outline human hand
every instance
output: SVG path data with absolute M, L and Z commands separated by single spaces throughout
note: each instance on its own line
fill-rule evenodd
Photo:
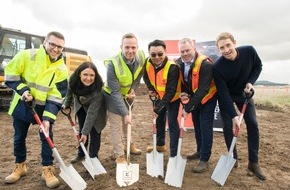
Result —
M 134 99 L 136 96 L 134 89 L 131 89 L 129 93 L 130 94 L 128 94 L 125 96 L 129 99 Z
M 64 110 L 68 108 L 63 104 L 61 107 L 62 110 Z
M 128 115 L 127 115 L 123 117 L 123 123 L 126 125 L 131 124 L 131 117 Z
M 49 136 L 49 134 L 50 122 L 46 120 L 43 120 L 42 123 L 44 131 L 41 129 L 40 128 L 40 132 L 45 134 L 45 136 Z
M 181 103 L 185 105 L 186 104 L 189 102 L 190 98 L 189 99 L 189 94 L 185 93 L 187 92 L 182 92 L 180 95 L 180 99 Z
M 156 91 L 149 90 L 148 93 L 150 97 L 156 97 L 154 98 L 158 99 L 158 95 Z
M 85 144 L 87 140 L 87 135 L 83 135 L 82 133 L 80 140 L 78 141 L 81 142 Z
M 251 93 L 251 90 L 254 89 L 252 84 L 251 83 L 247 83 L 245 89 L 244 87 L 244 92 L 247 94 Z
M 239 116 L 235 116 L 232 120 L 233 126 L 233 132 L 235 135 L 235 131 L 238 130 L 238 129 L 240 126 L 239 120 Z
M 30 93 L 30 91 L 26 90 L 22 95 L 21 99 L 27 102 L 29 102 L 33 100 L 33 97 Z

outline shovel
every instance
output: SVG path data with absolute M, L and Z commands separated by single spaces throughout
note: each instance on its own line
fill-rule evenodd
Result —
M 170 157 L 167 166 L 167 170 L 165 178 L 165 183 L 169 184 L 169 185 L 177 187 L 181 187 L 182 185 L 185 168 L 186 163 L 186 159 L 182 158 L 180 153 L 181 151 L 181 149 L 183 134 L 184 121 L 185 121 L 184 115 L 185 109 L 184 111 L 184 106 L 189 100 L 188 94 L 184 93 L 182 93 L 180 97 L 181 98 L 181 102 L 183 106 L 181 121 L 180 128 L 180 135 L 178 143 L 177 155 L 174 157 Z
M 251 93 L 247 94 L 243 93 L 245 99 L 239 118 L 239 124 L 235 131 L 234 136 L 231 143 L 230 149 L 228 153 L 228 155 L 222 155 L 218 162 L 212 175 L 211 178 L 212 179 L 216 182 L 222 186 L 223 186 L 233 167 L 236 162 L 236 160 L 237 159 L 233 158 L 233 150 L 235 146 L 236 140 L 237 142 L 237 137 L 241 126 L 243 117 L 249 100 L 254 95 L 254 91 L 252 88 Z
M 59 153 L 53 143 L 49 135 L 45 130 L 43 125 L 39 117 L 34 108 L 34 106 L 30 106 L 29 103 L 24 100 L 25 101 L 23 101 L 26 106 L 31 109 L 33 116 L 39 126 L 39 129 L 41 129 L 46 139 L 49 146 L 52 150 L 54 157 L 56 158 L 60 165 L 60 177 L 69 185 L 71 189 L 76 190 L 84 190 L 86 187 L 86 183 L 83 179 L 77 172 L 72 165 L 70 165 L 67 167 L 64 163 Z
M 130 161 L 130 151 L 131 133 L 131 124 L 128 124 L 127 127 L 127 162 L 125 163 L 119 163 L 117 164 L 116 177 L 117 184 L 121 187 L 123 186 L 127 186 L 131 185 L 139 180 L 139 164 L 131 164 Z M 132 106 L 134 102 L 134 101 L 130 104 L 126 98 L 125 100 L 128 105 L 129 109 L 129 115 L 131 119 Z
M 156 116 L 154 112 L 153 113 L 153 151 L 149 152 L 151 153 L 146 153 L 146 158 L 147 174 L 153 177 L 164 176 L 163 160 L 163 153 L 159 153 L 156 148 Z M 149 96 L 153 104 L 153 110 L 154 110 L 157 98 L 158 97 Z
M 100 174 L 107 173 L 106 171 L 100 162 L 97 157 L 93 158 L 90 158 L 90 157 L 83 143 L 84 142 L 80 142 L 80 145 L 85 155 L 85 160 L 81 162 L 90 174 L 95 181 L 95 176 Z M 77 140 L 79 143 L 80 136 L 79 138 L 79 134 L 76 129 L 75 124 L 72 119 L 70 113 L 71 115 L 71 109 L 70 107 L 66 109 L 68 109 L 68 113 L 67 113 L 62 109 L 61 111 L 68 119 L 72 127 Z

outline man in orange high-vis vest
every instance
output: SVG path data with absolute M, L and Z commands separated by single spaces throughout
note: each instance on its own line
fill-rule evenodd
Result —
M 165 144 L 165 136 L 166 114 L 166 110 L 168 113 L 168 120 L 170 135 L 170 156 L 173 157 L 177 155 L 178 142 L 179 136 L 179 131 L 178 114 L 180 102 L 179 98 L 181 90 L 181 84 L 180 71 L 178 66 L 175 62 L 168 60 L 168 57 L 166 55 L 166 46 L 164 42 L 160 40 L 155 40 L 148 44 L 149 55 L 150 55 L 145 64 L 145 70 L 143 78 L 145 83 L 149 90 L 149 95 L 157 95 L 159 99 L 156 104 L 154 111 L 158 116 L 156 120 L 157 132 L 157 151 L 162 152 L 166 151 Z M 153 147 L 148 147 L 147 150 L 148 152 L 152 151 Z
M 195 50 L 194 42 L 189 38 L 185 38 L 179 41 L 178 45 L 180 56 L 176 61 L 180 66 L 182 77 L 182 93 L 186 93 L 190 95 L 190 99 L 189 104 L 185 105 L 185 109 L 186 113 L 192 113 L 192 119 L 194 124 L 195 136 L 196 140 L 197 148 L 196 152 L 191 155 L 186 156 L 188 160 L 199 159 L 198 164 L 193 168 L 193 172 L 198 173 L 206 171 L 208 167 L 208 161 L 211 155 L 211 152 L 213 140 L 213 128 L 214 112 L 217 102 L 216 88 L 213 80 L 212 71 L 213 65 L 210 61 L 206 56 L 199 53 Z

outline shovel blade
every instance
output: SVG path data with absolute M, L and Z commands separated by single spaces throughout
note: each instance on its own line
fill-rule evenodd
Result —
M 222 186 L 223 186 L 233 167 L 236 161 L 237 160 L 233 158 L 231 154 L 227 155 L 222 155 L 218 162 L 212 175 L 211 178 L 212 179 L 216 182 Z
M 170 157 L 168 162 L 166 175 L 165 178 L 165 183 L 169 184 L 169 185 L 177 187 L 181 187 L 182 185 L 185 168 L 186 163 L 186 159 L 184 159 L 180 156 L 175 156 L 174 158 Z
M 72 190 L 84 190 L 86 187 L 86 183 L 76 170 L 75 171 L 74 167 L 71 165 L 67 167 L 65 166 L 60 166 L 60 170 L 61 170 L 60 174 L 59 174 L 62 179 L 69 185 Z
M 117 170 L 116 179 L 117 183 L 120 187 L 124 186 L 128 186 L 131 185 L 139 180 L 139 164 L 134 164 L 128 163 L 130 164 L 124 163 L 120 164 L 117 164 Z
M 147 166 L 146 170 L 147 174 L 153 177 L 164 176 L 163 155 L 163 153 L 159 153 L 158 151 L 153 151 L 150 153 L 146 153 L 146 166 Z
M 82 163 L 87 170 L 89 172 L 93 179 L 95 179 L 95 176 L 101 174 L 106 173 L 106 171 L 98 159 L 99 158 L 94 158 L 86 157 L 84 161 Z

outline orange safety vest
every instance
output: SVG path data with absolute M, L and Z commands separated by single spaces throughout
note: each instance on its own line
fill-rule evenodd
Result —
M 156 73 L 155 72 L 154 66 L 149 62 L 149 58 L 146 64 L 146 71 L 151 84 L 155 89 L 160 97 L 162 99 L 165 94 L 167 82 L 167 80 L 169 69 L 172 64 L 177 64 L 171 61 L 167 61 L 162 69 Z M 181 75 L 179 75 L 178 83 L 175 95 L 174 96 L 170 102 L 172 102 L 178 99 L 179 99 L 181 91 Z
M 203 61 L 208 59 L 208 57 L 204 55 L 198 53 L 198 56 L 194 64 L 194 66 L 192 70 L 192 89 L 194 93 L 197 89 L 198 89 L 200 68 Z M 207 93 L 203 99 L 202 98 L 201 104 L 205 104 L 208 100 L 212 98 L 217 91 L 215 83 L 213 79 L 212 80 L 210 86 L 209 92 Z

